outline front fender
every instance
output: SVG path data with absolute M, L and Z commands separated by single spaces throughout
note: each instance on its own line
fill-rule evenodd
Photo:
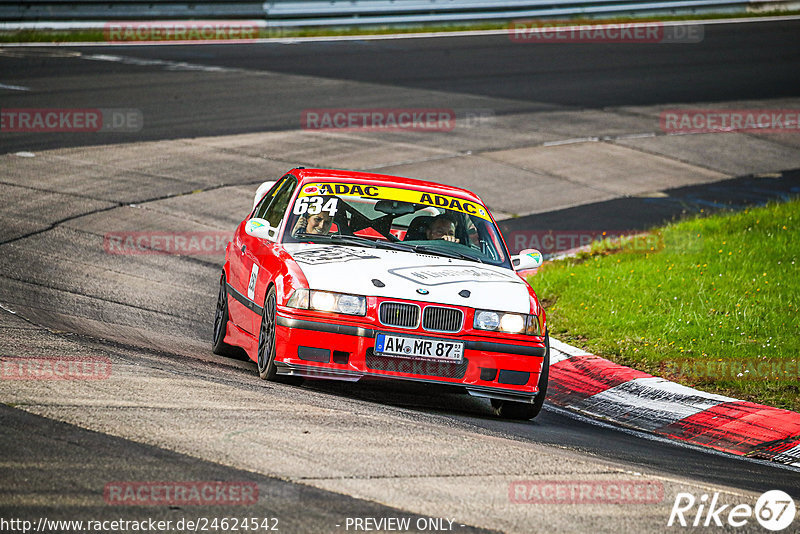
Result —
M 309 288 L 308 282 L 301 269 L 286 250 L 279 244 L 266 245 L 270 246 L 272 254 L 265 255 L 259 258 L 261 267 L 259 271 L 255 298 L 259 305 L 264 302 L 268 288 L 272 285 L 276 287 L 277 304 L 281 306 L 285 305 L 295 290 L 299 288 Z

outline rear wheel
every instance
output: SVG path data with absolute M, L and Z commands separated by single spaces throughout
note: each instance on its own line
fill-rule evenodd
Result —
M 517 402 L 504 400 L 492 399 L 491 403 L 496 416 L 508 419 L 525 420 L 529 420 L 535 418 L 540 412 L 544 404 L 549 378 L 550 347 L 549 342 L 549 333 L 545 334 L 545 346 L 546 350 L 542 365 L 542 368 L 538 384 L 539 392 L 532 403 Z
M 226 281 L 224 270 L 220 279 L 220 287 L 216 307 L 213 331 L 212 346 L 212 351 L 214 354 L 232 357 L 238 354 L 237 348 L 224 342 L 227 326 L 229 320 Z

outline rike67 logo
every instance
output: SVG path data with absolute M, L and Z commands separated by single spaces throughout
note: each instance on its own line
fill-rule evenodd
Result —
M 754 519 L 764 528 L 771 531 L 782 531 L 792 524 L 796 513 L 796 508 L 793 499 L 785 492 L 778 490 L 764 492 L 757 500 L 753 508 L 748 504 L 719 504 L 720 492 L 715 492 L 711 498 L 706 494 L 701 495 L 699 499 L 689 493 L 682 492 L 677 494 L 666 526 L 697 527 L 723 526 L 742 527 Z

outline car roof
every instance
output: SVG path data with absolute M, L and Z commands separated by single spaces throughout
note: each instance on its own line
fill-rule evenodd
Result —
M 344 183 L 366 183 L 379 186 L 406 186 L 414 189 L 432 193 L 445 194 L 462 198 L 483 204 L 480 198 L 469 190 L 428 181 L 373 173 L 343 170 L 311 168 L 295 168 L 288 172 L 299 179 L 302 184 L 321 181 L 321 179 L 338 181 Z

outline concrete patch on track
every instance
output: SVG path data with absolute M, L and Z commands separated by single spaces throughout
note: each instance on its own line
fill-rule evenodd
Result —
M 613 198 L 613 193 L 534 170 L 525 169 L 488 158 L 483 153 L 474 155 L 456 155 L 446 160 L 434 160 L 380 168 L 380 171 L 389 174 L 414 177 L 431 176 L 444 183 L 474 190 L 473 184 L 481 183 L 478 193 L 492 211 L 494 216 L 500 218 L 509 214 L 527 213 L 533 210 L 544 210 L 552 206 L 561 206 L 572 205 L 575 198 L 595 201 Z
M 444 149 L 426 146 L 422 143 L 392 142 L 368 136 L 360 136 L 342 132 L 309 131 L 297 130 L 286 132 L 270 132 L 232 136 L 194 139 L 192 143 L 222 151 L 278 161 L 292 162 L 296 165 L 354 169 L 368 169 L 377 166 L 383 166 L 393 161 L 424 160 L 450 156 L 452 152 Z
M 513 121 L 513 116 L 507 119 L 503 116 L 503 123 L 511 127 L 518 127 L 519 119 L 523 119 L 529 128 L 534 127 L 543 132 L 549 132 L 552 136 L 551 140 L 559 140 L 584 137 L 604 138 L 618 136 L 650 134 L 655 134 L 658 125 L 656 113 L 656 118 L 647 113 L 638 113 L 616 108 L 604 108 L 602 109 L 569 109 L 543 110 L 532 113 L 519 114 L 517 121 Z
M 243 154 L 229 154 L 221 150 L 212 151 L 205 147 L 177 141 L 166 141 L 157 143 L 137 143 L 107 147 L 77 148 L 40 152 L 28 159 L 11 155 L 3 156 L 4 171 L 1 179 L 20 187 L 49 191 L 122 204 L 140 202 L 186 193 L 203 188 L 241 183 L 255 183 L 260 177 L 277 175 L 291 165 L 287 162 L 276 162 Z
M 651 138 L 621 139 L 617 141 L 621 145 L 685 162 L 689 164 L 732 175 L 737 175 L 800 168 L 800 130 L 794 125 L 781 123 L 782 132 L 768 132 L 762 133 L 757 130 L 742 132 L 691 133 L 687 132 L 665 135 L 659 123 L 655 131 L 661 135 Z M 793 112 L 792 117 L 796 117 L 796 110 L 800 109 L 800 98 L 780 98 L 767 101 L 755 100 L 664 105 L 660 106 L 628 106 L 617 108 L 619 112 L 644 117 L 650 117 L 656 122 L 665 110 L 698 110 L 710 112 L 717 110 L 769 111 L 778 110 Z M 773 125 L 769 124 L 763 128 L 767 129 Z
M 630 139 L 617 141 L 622 145 L 665 157 L 679 160 L 695 166 L 711 169 L 727 174 L 736 175 L 792 169 L 800 167 L 800 152 L 797 147 L 787 146 L 781 143 L 742 133 L 733 133 L 717 134 L 674 135 L 652 138 Z M 800 133 L 792 136 L 800 137 Z
M 116 204 L 105 201 L 51 191 L 38 189 L 44 184 L 32 184 L 16 185 L 9 183 L 0 183 L 0 195 L 2 195 L 4 207 L 0 215 L 0 240 L 5 241 L 16 239 L 31 233 L 45 230 L 62 221 L 91 211 L 112 208 Z M 59 210 L 45 209 L 53 206 L 61 206 Z M 38 216 L 32 217 L 35 212 Z
M 725 178 L 724 174 L 713 172 L 666 158 L 647 154 L 609 143 L 587 142 L 486 153 L 485 157 L 508 163 L 518 167 L 533 170 L 610 193 L 615 197 L 631 195 L 689 184 L 715 181 Z

